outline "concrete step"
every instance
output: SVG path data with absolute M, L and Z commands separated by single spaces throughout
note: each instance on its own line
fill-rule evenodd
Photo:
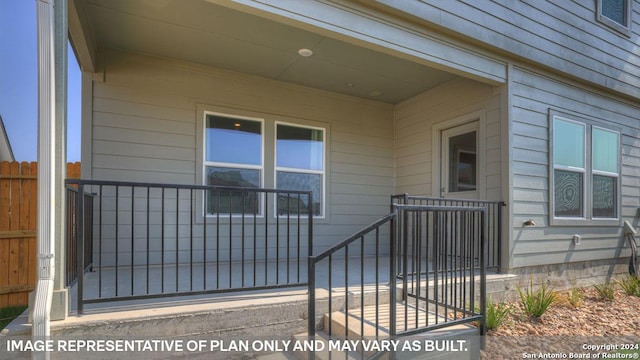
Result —
M 324 330 L 335 336 L 358 339 L 362 337 L 371 338 L 380 337 L 384 338 L 389 336 L 390 323 L 390 304 L 381 304 L 378 308 L 377 315 L 375 305 L 365 307 L 358 309 L 350 309 L 346 312 L 342 310 L 331 313 L 324 316 Z M 440 324 L 454 319 L 437 316 L 433 312 L 425 311 L 424 309 L 402 303 L 398 303 L 396 307 L 396 333 L 401 333 L 405 331 L 436 324 Z M 474 326 L 467 324 L 461 324 L 435 330 L 431 330 L 430 333 L 435 336 L 442 336 L 451 334 L 461 331 L 478 331 Z

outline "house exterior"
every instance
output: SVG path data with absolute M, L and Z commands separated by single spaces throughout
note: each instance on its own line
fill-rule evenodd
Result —
M 14 155 L 11 146 L 9 139 L 7 135 L 5 127 L 1 117 L 0 118 L 0 161 L 15 161 Z
M 640 205 L 640 93 L 637 1 L 536 2 L 516 1 L 255 1 L 249 0 L 137 1 L 75 0 L 52 22 L 68 24 L 68 33 L 83 72 L 82 178 L 89 180 L 200 185 L 224 185 L 313 191 L 305 211 L 312 213 L 314 250 L 323 250 L 387 213 L 391 194 L 504 201 L 500 271 L 518 273 L 566 272 L 580 278 L 611 270 L 630 255 L 624 239 L 623 221 L 637 225 L 637 210 Z M 221 210 L 192 213 L 196 223 Z M 57 34 L 56 41 L 65 41 L 65 32 Z

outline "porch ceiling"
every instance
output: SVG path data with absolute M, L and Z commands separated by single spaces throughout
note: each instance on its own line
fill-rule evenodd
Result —
M 221 6 L 202 0 L 86 0 L 84 5 L 88 24 L 98 48 L 112 48 L 186 61 L 360 97 L 395 104 L 452 79 L 455 75 L 406 60 L 347 43 L 336 39 Z M 313 50 L 313 56 L 305 58 L 297 53 L 302 47 Z

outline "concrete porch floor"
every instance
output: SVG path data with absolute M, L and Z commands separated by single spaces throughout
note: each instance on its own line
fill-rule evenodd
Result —
M 85 313 L 110 311 L 116 308 L 138 307 L 136 308 L 173 306 L 177 303 L 192 302 L 215 302 L 221 299 L 234 298 L 238 294 L 249 293 L 263 294 L 267 299 L 270 294 L 307 292 L 308 265 L 306 259 L 299 262 L 273 261 L 246 262 L 244 265 L 240 262 L 213 264 L 172 264 L 163 266 L 157 265 L 150 266 L 147 273 L 147 267 L 121 267 L 117 273 L 118 296 L 124 297 L 149 295 L 153 298 L 128 299 L 123 301 L 114 301 L 86 304 L 84 308 Z M 352 258 L 347 270 L 344 258 L 333 261 L 331 275 L 332 287 L 338 292 L 348 285 L 351 291 L 358 291 L 361 283 L 366 287 L 376 284 L 389 284 L 389 257 L 378 259 L 377 274 L 375 257 L 365 257 L 363 265 L 358 259 Z M 112 298 L 116 300 L 116 272 L 113 267 L 84 273 L 84 299 Z M 325 262 L 316 266 L 316 288 L 328 289 L 329 269 Z M 288 287 L 253 291 L 239 291 L 229 292 L 229 289 L 247 287 L 261 287 L 267 285 L 279 285 Z M 70 289 L 71 296 L 70 311 L 75 315 L 77 308 L 77 284 Z M 202 292 L 212 291 L 206 294 L 190 295 L 189 292 Z M 163 293 L 169 296 L 162 297 Z
M 110 312 L 116 309 L 170 307 L 183 303 L 198 303 L 217 302 L 243 294 L 262 294 L 266 299 L 272 294 L 298 293 L 307 291 L 307 284 L 295 285 L 307 282 L 308 265 L 305 259 L 300 261 L 277 261 L 240 262 L 213 264 L 176 264 L 130 267 L 122 267 L 117 271 L 113 268 L 95 269 L 84 274 L 84 300 L 92 300 L 103 298 L 111 298 L 116 301 L 84 304 L 85 315 L 96 312 Z M 366 256 L 362 264 L 357 258 L 350 258 L 348 266 L 343 258 L 334 259 L 331 272 L 326 260 L 316 265 L 316 288 L 326 290 L 329 286 L 329 277 L 331 273 L 331 286 L 335 293 L 343 292 L 346 285 L 351 293 L 359 293 L 361 283 L 365 289 L 374 287 L 376 283 L 386 285 L 390 284 L 389 257 L 380 257 L 377 262 L 374 256 Z M 70 314 L 76 315 L 77 305 L 77 284 L 70 288 Z M 228 291 L 233 288 L 256 287 L 276 284 L 288 287 L 253 291 Z M 487 271 L 487 279 L 506 279 L 514 276 Z M 123 297 L 140 296 L 139 299 L 116 300 L 118 296 Z M 205 292 L 211 293 L 193 295 L 188 292 Z M 118 292 L 116 297 L 116 275 Z M 479 270 L 475 275 L 479 277 Z

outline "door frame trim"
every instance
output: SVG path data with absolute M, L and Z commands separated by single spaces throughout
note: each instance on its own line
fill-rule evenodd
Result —
M 442 158 L 441 154 L 442 144 L 442 131 L 476 121 L 478 122 L 477 146 L 478 178 L 478 195 L 479 199 L 486 199 L 486 109 L 476 111 L 458 116 L 432 125 L 432 185 L 433 183 L 432 192 L 433 196 L 442 197 L 441 188 L 442 187 L 441 180 Z

